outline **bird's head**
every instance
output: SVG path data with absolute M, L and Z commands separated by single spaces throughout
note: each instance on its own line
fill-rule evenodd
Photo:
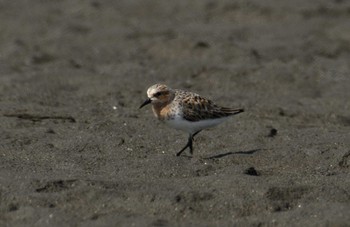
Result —
M 161 84 L 156 84 L 148 88 L 147 93 L 148 99 L 144 100 L 146 101 L 139 107 L 141 108 L 146 105 L 151 103 L 154 105 L 161 105 L 169 103 L 173 98 L 174 96 L 174 91 L 170 88 L 165 85 Z

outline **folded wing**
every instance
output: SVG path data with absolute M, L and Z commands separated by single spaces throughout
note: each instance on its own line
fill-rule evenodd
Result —
M 244 110 L 240 108 L 235 109 L 233 108 L 221 107 L 215 104 L 210 100 L 202 97 L 196 94 L 190 94 L 192 95 L 188 96 L 180 101 L 180 103 L 183 109 L 183 116 L 186 120 L 194 122 L 197 121 L 210 119 L 214 119 L 226 117 L 237 114 L 243 112 L 244 112 Z

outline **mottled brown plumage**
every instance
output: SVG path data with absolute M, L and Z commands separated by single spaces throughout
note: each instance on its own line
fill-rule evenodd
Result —
M 196 121 L 226 117 L 243 112 L 243 109 L 235 109 L 223 107 L 218 106 L 210 100 L 200 96 L 198 94 L 179 90 L 175 90 L 175 98 L 174 102 L 178 102 L 182 109 L 183 114 L 183 118 L 189 121 L 196 122 Z

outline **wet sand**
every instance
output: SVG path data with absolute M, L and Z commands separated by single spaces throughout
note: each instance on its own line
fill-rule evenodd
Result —
M 0 1 L 0 226 L 275 226 L 349 226 L 350 219 L 350 3 L 342 0 L 294 1 L 162 1 L 158 0 L 140 1 L 31 1 Z M 146 97 L 146 89 L 158 81 L 172 87 L 194 91 L 224 106 L 245 108 L 245 113 L 235 116 L 220 126 L 200 133 L 195 140 L 193 157 L 174 155 L 188 142 L 186 133 L 168 128 L 155 119 L 149 106 L 139 110 L 139 106 Z

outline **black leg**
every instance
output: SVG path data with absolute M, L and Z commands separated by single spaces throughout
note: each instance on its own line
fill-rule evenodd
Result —
M 189 141 L 190 154 L 193 155 L 193 136 L 190 136 Z
M 195 136 L 203 130 L 200 130 L 196 132 L 191 136 L 194 137 Z
M 176 156 L 180 156 L 183 151 L 187 148 L 189 147 L 190 149 L 191 154 L 192 154 L 193 146 L 192 148 L 192 143 L 193 139 L 192 135 L 189 135 L 188 141 L 186 145 L 176 154 Z
M 184 148 L 181 149 L 176 155 L 176 156 L 180 156 L 183 151 L 187 149 L 185 148 L 188 148 L 189 146 L 191 156 L 193 153 L 193 142 L 194 136 L 198 134 L 201 130 L 198 131 L 193 134 L 194 135 L 190 134 L 188 140 L 188 141 Z

